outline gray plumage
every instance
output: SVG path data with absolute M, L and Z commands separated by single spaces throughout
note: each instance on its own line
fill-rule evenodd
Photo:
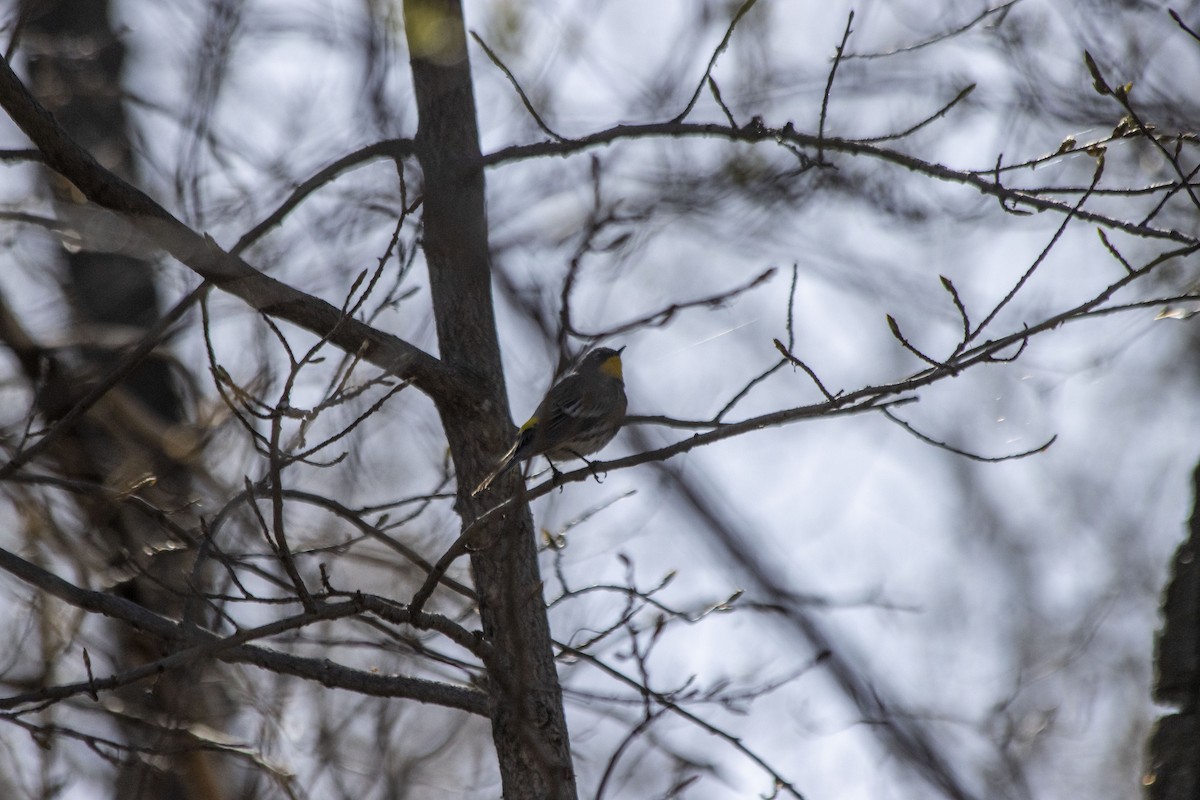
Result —
M 623 349 L 599 348 L 589 353 L 574 371 L 566 376 L 551 388 L 528 421 L 521 427 L 513 444 L 489 475 L 473 490 L 472 495 L 480 493 L 502 474 L 523 461 L 541 455 L 553 461 L 586 456 L 599 450 L 612 440 L 621 426 L 627 407 L 620 354 Z

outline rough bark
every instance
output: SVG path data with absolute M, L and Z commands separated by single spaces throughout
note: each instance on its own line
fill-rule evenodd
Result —
M 1189 536 L 1178 548 L 1173 559 L 1170 579 L 1163 596 L 1162 612 L 1164 623 L 1156 640 L 1154 700 L 1178 710 L 1159 719 L 1148 743 L 1148 765 L 1145 781 L 1147 797 L 1151 800 L 1194 800 L 1200 796 L 1200 465 L 1193 474 L 1195 504 L 1189 524 Z
M 454 0 L 407 0 L 403 7 L 419 116 L 417 149 L 424 180 L 424 250 L 428 266 L 441 358 L 452 371 L 473 375 L 478 384 L 477 402 L 442 401 L 438 406 L 457 471 L 459 486 L 458 508 L 466 524 L 515 487 L 511 480 L 500 481 L 495 491 L 473 499 L 469 493 L 512 436 L 493 312 L 484 189 L 475 108 L 461 5 Z M 480 528 L 474 539 L 478 544 L 471 557 L 484 633 L 496 651 L 487 669 L 493 703 L 492 728 L 506 800 L 576 797 L 565 719 L 539 574 L 532 519 L 527 504 L 521 503 L 508 515 Z

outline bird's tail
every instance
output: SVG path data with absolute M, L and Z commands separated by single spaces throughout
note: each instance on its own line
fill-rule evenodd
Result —
M 516 458 L 506 457 L 482 480 L 480 484 L 473 489 L 472 496 L 476 496 L 485 490 L 499 477 L 518 463 Z
M 532 432 L 524 432 L 499 461 L 495 468 L 490 472 L 472 492 L 473 497 L 487 489 L 497 478 L 515 466 L 527 456 L 523 448 L 528 447 L 532 439 Z

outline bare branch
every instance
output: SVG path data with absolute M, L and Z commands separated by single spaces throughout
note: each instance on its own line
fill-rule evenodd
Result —
M 1185 24 L 1179 14 L 1173 9 L 1168 9 L 1168 13 L 1180 28 L 1193 38 L 1200 42 L 1200 34 L 1192 28 Z
M 772 278 L 776 269 L 771 267 L 741 286 L 698 299 L 675 303 L 631 321 L 619 324 L 602 332 L 591 333 L 581 332 L 572 328 L 570 333 L 580 337 L 593 340 L 606 339 L 624 334 L 646 327 L 661 327 L 668 323 L 678 312 L 698 308 L 719 308 L 747 292 L 758 287 Z
M 728 122 L 732 126 L 737 127 L 737 123 L 731 111 L 722 98 L 719 87 L 714 78 L 710 75 L 708 79 L 708 85 L 715 101 L 725 116 Z
M 793 354 L 789 348 L 784 346 L 778 339 L 773 339 L 773 343 L 775 347 L 783 356 L 786 360 L 804 371 L 811 379 L 827 400 L 832 402 L 836 400 L 836 395 L 829 392 L 814 371 L 805 363 Z
M 721 41 L 714 50 L 703 74 L 685 108 L 671 121 L 676 123 L 681 122 L 691 113 L 711 74 L 719 57 L 728 46 L 736 26 L 745 15 L 753 8 L 758 0 L 745 0 L 733 17 Z
M 1045 260 L 1066 229 L 1072 219 L 1080 213 L 1084 204 L 1092 194 L 1088 192 L 1082 195 L 1062 221 L 1050 240 L 1030 266 L 1009 291 L 968 337 L 971 341 L 976 339 L 1017 294 L 1037 269 Z M 1104 170 L 1104 159 L 1102 154 L 1097 160 L 1092 182 L 1093 187 L 1099 183 Z
M 949 293 L 962 322 L 962 338 L 954 351 L 953 355 L 957 355 L 970 343 L 971 326 L 968 314 L 964 304 L 954 284 L 945 276 L 939 276 L 941 282 L 944 289 Z
M 956 169 L 904 153 L 855 140 L 816 136 L 797 131 L 789 124 L 780 129 L 751 125 L 735 128 L 726 125 L 670 122 L 635 125 L 619 125 L 565 142 L 546 142 L 506 147 L 482 157 L 484 166 L 494 166 L 541 156 L 565 156 L 621 141 L 645 138 L 692 137 L 712 137 L 751 143 L 790 144 L 875 159 L 934 178 L 971 187 L 981 193 L 1038 211 L 1052 211 L 1149 239 L 1160 239 L 1183 244 L 1195 244 L 1197 238 L 1179 230 L 1158 228 L 1091 211 L 1039 196 L 1038 191 L 1009 188 L 990 178 L 994 170 L 984 172 Z
M 943 117 L 953 108 L 968 97 L 976 89 L 976 84 L 972 83 L 962 89 L 948 102 L 935 112 L 906 129 L 897 133 L 876 137 L 865 138 L 860 140 L 869 143 L 875 143 L 905 138 Z
M 832 88 L 837 70 L 840 64 L 849 37 L 852 31 L 851 27 L 854 17 L 854 11 L 850 10 L 842 38 L 836 49 L 835 56 L 828 74 L 822 99 L 817 136 L 819 141 L 824 140 L 828 107 Z M 818 161 L 824 161 L 824 151 L 818 144 Z
M 887 314 L 886 319 L 889 329 L 893 336 L 903 347 L 922 361 L 936 368 L 950 370 L 950 366 L 943 362 L 938 361 L 927 355 L 920 350 L 907 339 L 902 333 L 896 320 L 891 314 Z
M 536 109 L 516 78 L 499 57 L 484 41 L 475 31 L 470 31 L 470 35 L 482 49 L 495 66 L 501 70 L 518 95 L 527 111 L 538 127 L 553 139 L 557 141 L 566 141 L 566 138 L 551 129 Z
M 408 343 L 353 320 L 344 320 L 342 314 L 329 304 L 259 272 L 237 256 L 223 251 L 211 237 L 202 237 L 169 214 L 151 198 L 107 170 L 69 138 L 52 116 L 32 97 L 5 60 L 0 60 L 0 104 L 45 156 L 47 165 L 72 182 L 87 198 L 98 205 L 129 217 L 146 236 L 215 286 L 236 295 L 258 310 L 291 322 L 321 335 L 337 329 L 332 341 L 340 348 L 354 352 L 365 346 L 363 358 L 402 377 L 410 377 L 423 390 L 443 402 L 459 402 L 474 395 L 471 382 L 451 373 L 440 361 Z
M 910 53 L 945 41 L 967 32 L 992 15 L 1003 15 L 1020 0 L 1009 0 L 1001 5 L 986 8 L 970 20 L 956 28 L 941 32 L 929 38 L 915 44 L 909 45 L 889 51 L 876 53 L 851 53 L 844 56 L 846 60 L 854 59 L 867 60 L 885 58 L 904 53 Z
M 669 698 L 651 689 L 635 679 L 628 676 L 593 655 L 561 643 L 556 644 L 561 650 L 591 665 L 605 674 L 637 692 L 643 697 L 650 700 L 727 743 L 751 761 L 773 779 L 777 788 L 781 789 L 796 800 L 803 800 L 803 796 L 798 789 L 777 770 L 769 765 L 763 758 L 752 751 L 738 738 L 710 723 L 677 704 Z
M 401 676 L 382 676 L 338 665 L 327 659 L 312 659 L 295 656 L 244 643 L 221 648 L 222 637 L 195 626 L 179 623 L 156 614 L 132 602 L 110 594 L 82 589 L 0 547 L 0 567 L 21 580 L 75 607 L 114 618 L 167 642 L 215 647 L 220 660 L 236 663 L 247 663 L 278 672 L 369 695 L 404 698 L 454 708 L 484 716 L 489 715 L 489 701 L 484 693 L 420 679 Z M 336 606 L 336 614 L 352 612 L 355 606 L 353 602 Z M 289 621 L 282 623 L 288 630 L 295 622 Z M 409 619 L 418 620 L 418 615 L 409 615 Z M 312 620 L 321 618 L 319 610 Z
M 887 408 L 880 411 L 891 421 L 895 423 L 919 440 L 935 447 L 967 458 L 974 461 L 988 463 L 996 463 L 1020 459 L 1046 451 L 1057 440 L 1057 435 L 1052 436 L 1045 443 L 1029 450 L 993 457 L 982 456 L 950 445 L 945 442 L 933 438 L 921 432 L 905 420 L 900 419 Z
M 117 361 L 100 380 L 54 423 L 37 442 L 17 453 L 0 468 L 0 481 L 10 478 L 16 471 L 46 452 L 67 433 L 77 421 L 119 383 L 130 375 L 162 341 L 170 330 L 197 301 L 208 292 L 208 283 L 202 284 L 190 292 L 170 309 L 149 328 L 138 343 Z
M 317 172 L 297 186 L 278 208 L 241 237 L 230 251 L 233 255 L 239 255 L 281 223 L 283 219 L 311 194 L 346 173 L 380 158 L 387 158 L 395 161 L 399 167 L 401 160 L 413 155 L 415 146 L 410 139 L 390 139 L 378 142 L 347 154 Z
M 732 411 L 744 398 L 748 396 L 752 389 L 764 381 L 788 363 L 788 358 L 780 360 L 747 382 L 717 413 L 714 417 L 715 422 L 720 423 L 728 413 Z M 653 419 L 654 424 L 664 424 L 662 418 Z M 695 427 L 712 427 L 712 424 L 702 424 Z M 636 420 L 627 419 L 625 424 L 630 424 Z M 692 427 L 689 425 L 684 425 L 680 427 Z M 640 419 L 636 422 L 646 422 Z M 667 426 L 675 426 L 671 424 Z

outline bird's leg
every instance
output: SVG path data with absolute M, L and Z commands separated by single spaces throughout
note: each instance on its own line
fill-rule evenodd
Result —
M 574 456 L 578 458 L 586 464 L 593 477 L 597 483 L 603 483 L 603 479 L 597 473 L 593 462 L 586 458 L 582 455 L 574 451 L 570 451 Z M 604 476 L 608 475 L 605 471 Z
M 551 460 L 547 458 L 547 462 L 552 473 L 552 485 L 558 485 L 561 494 L 563 490 L 563 486 L 561 482 L 563 475 Z

